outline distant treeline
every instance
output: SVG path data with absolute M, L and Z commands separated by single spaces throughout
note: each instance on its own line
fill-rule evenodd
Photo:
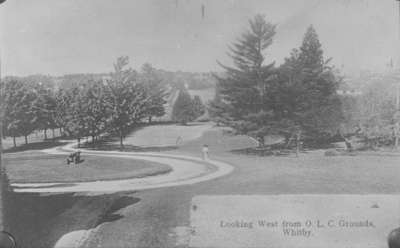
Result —
M 179 89 L 185 87 L 190 90 L 196 90 L 200 89 L 215 88 L 216 80 L 213 75 L 218 75 L 221 73 L 213 72 L 188 72 L 178 71 L 174 72 L 153 68 L 153 72 L 160 79 L 160 83 L 166 87 L 170 87 Z M 82 73 L 80 74 L 68 74 L 61 76 L 42 75 L 42 74 L 31 75 L 23 77 L 9 76 L 5 77 L 5 81 L 15 80 L 33 83 L 40 83 L 48 88 L 71 88 L 80 85 L 89 81 L 96 81 L 108 78 L 113 74 L 111 73 Z M 143 72 L 138 72 L 136 73 L 140 74 Z

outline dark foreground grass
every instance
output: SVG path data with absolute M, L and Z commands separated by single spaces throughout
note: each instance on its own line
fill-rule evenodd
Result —
M 54 247 L 55 243 L 65 234 L 73 231 L 90 229 L 107 222 L 108 223 L 123 218 L 117 212 L 129 205 L 137 203 L 141 199 L 122 194 L 115 194 L 95 196 L 75 196 L 72 194 L 48 195 L 17 193 L 7 192 L 4 209 L 5 219 L 5 230 L 13 234 L 17 241 L 19 248 L 49 248 Z
M 135 178 L 156 175 L 170 172 L 171 168 L 167 165 L 147 161 L 132 159 L 85 155 L 84 152 L 81 156 L 82 162 L 78 164 L 73 164 L 67 165 L 66 160 L 67 156 L 59 155 L 49 155 L 41 153 L 29 152 L 21 153 L 7 154 L 4 159 L 5 165 L 9 179 L 13 183 L 29 183 L 60 182 L 64 183 L 103 180 L 109 180 Z

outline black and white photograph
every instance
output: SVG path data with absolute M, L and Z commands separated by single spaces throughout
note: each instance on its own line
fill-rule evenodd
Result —
M 400 0 L 64 0 L 0 0 L 0 248 L 322 248 L 400 248 Z

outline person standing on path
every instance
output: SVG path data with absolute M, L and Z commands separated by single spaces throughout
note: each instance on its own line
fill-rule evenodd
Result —
M 182 141 L 182 137 L 180 136 L 178 136 L 176 140 L 176 146 L 179 146 L 180 145 Z
M 204 144 L 202 150 L 203 160 L 207 160 L 209 159 L 208 155 L 209 151 L 208 145 Z

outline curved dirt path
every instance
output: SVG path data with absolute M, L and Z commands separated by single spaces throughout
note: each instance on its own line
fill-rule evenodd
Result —
M 100 155 L 103 157 L 114 157 L 130 159 L 140 159 L 169 165 L 173 170 L 169 173 L 160 175 L 141 178 L 137 178 L 117 180 L 68 183 L 17 183 L 11 184 L 15 192 L 52 193 L 78 192 L 109 193 L 124 191 L 131 191 L 193 184 L 210 180 L 229 174 L 234 168 L 230 165 L 223 162 L 211 160 L 205 160 L 190 156 L 162 154 L 163 153 L 144 153 L 128 152 L 106 151 L 95 151 L 83 149 L 79 149 L 83 156 L 95 156 Z M 42 151 L 51 154 L 68 154 L 78 149 L 73 148 L 77 143 L 71 143 L 62 147 L 58 147 Z

